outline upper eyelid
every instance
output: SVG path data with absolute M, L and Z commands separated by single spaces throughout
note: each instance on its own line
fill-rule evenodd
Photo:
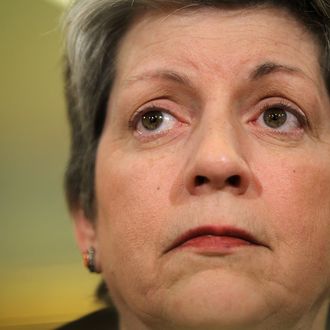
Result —
M 290 112 L 294 114 L 300 115 L 305 117 L 305 114 L 301 111 L 297 109 L 296 108 L 296 107 L 289 105 L 286 103 L 279 102 L 275 102 L 275 103 L 266 104 L 261 107 L 260 112 L 263 112 L 270 109 L 274 108 L 278 108 L 282 110 Z
M 267 105 L 272 106 L 277 106 L 277 105 L 289 108 L 296 109 L 302 112 L 303 114 L 303 112 L 298 105 L 297 105 L 292 101 L 282 97 L 283 96 L 273 96 L 271 97 L 267 97 L 263 99 L 261 99 L 260 104 L 261 102 L 261 106 Z
M 158 111 L 170 113 L 170 110 L 164 107 L 156 105 L 152 104 L 154 105 L 151 105 L 143 106 L 136 111 L 133 115 L 133 118 L 136 115 L 140 115 L 146 113 L 150 111 Z

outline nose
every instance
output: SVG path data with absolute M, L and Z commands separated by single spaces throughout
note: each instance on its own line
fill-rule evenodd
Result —
M 246 193 L 251 182 L 252 174 L 247 162 L 243 156 L 243 151 L 244 147 L 239 143 L 241 139 L 233 126 L 226 124 L 219 127 L 215 126 L 208 129 L 200 129 L 194 142 L 191 154 L 186 168 L 185 181 L 185 185 L 190 194 L 195 195 L 199 195 L 213 193 L 219 191 L 226 191 L 236 195 L 241 195 Z

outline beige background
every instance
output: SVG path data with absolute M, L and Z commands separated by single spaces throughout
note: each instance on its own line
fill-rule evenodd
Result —
M 27 0 L 0 0 L 0 158 L 0 290 L 0 329 L 52 329 L 54 325 L 85 313 L 98 307 L 94 302 L 93 291 L 99 277 L 90 274 L 83 269 L 78 251 L 73 240 L 72 227 L 64 201 L 62 187 L 62 178 L 68 153 L 68 129 L 66 121 L 61 76 L 61 68 L 59 19 L 63 11 L 65 1 Z

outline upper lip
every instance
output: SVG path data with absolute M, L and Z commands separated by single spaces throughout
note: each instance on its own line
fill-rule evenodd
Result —
M 247 231 L 243 229 L 231 226 L 217 226 L 209 225 L 207 226 L 202 226 L 191 229 L 185 232 L 177 237 L 166 251 L 167 252 L 176 248 L 188 241 L 192 239 L 200 236 L 204 236 L 208 235 L 215 236 L 232 237 L 244 240 L 254 245 L 258 245 L 268 247 L 267 245 L 260 241 Z

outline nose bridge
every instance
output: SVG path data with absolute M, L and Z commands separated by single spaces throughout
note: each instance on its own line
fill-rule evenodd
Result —
M 216 112 L 209 112 L 209 115 L 205 115 L 201 122 L 201 123 L 197 130 L 195 145 L 195 150 L 199 153 L 195 153 L 196 157 L 201 157 L 206 160 L 210 160 L 226 162 L 239 156 L 241 147 L 240 129 L 239 125 L 236 121 L 234 115 L 228 111 L 222 111 L 220 110 Z
M 229 190 L 233 192 L 241 194 L 247 189 L 250 179 L 249 168 L 244 156 L 243 137 L 240 123 L 236 119 L 234 113 L 227 108 L 221 109 L 214 107 L 205 111 L 197 128 L 194 135 L 193 146 L 187 166 L 186 177 L 186 183 L 188 188 L 192 194 L 198 194 L 223 189 Z

